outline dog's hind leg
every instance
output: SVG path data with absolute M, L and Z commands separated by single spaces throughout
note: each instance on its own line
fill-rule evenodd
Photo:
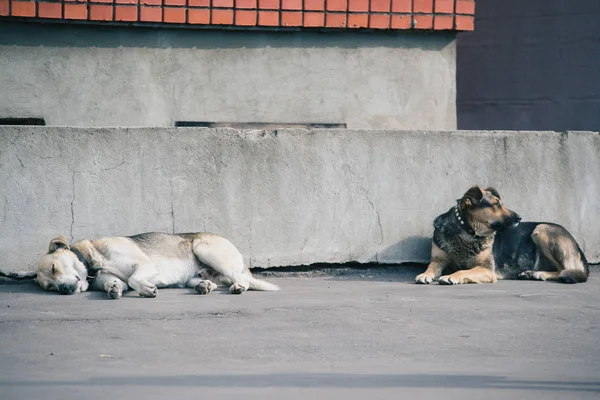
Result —
M 207 234 L 203 234 L 194 240 L 192 247 L 194 254 L 201 263 L 211 269 L 211 272 L 221 275 L 223 280 L 231 282 L 229 290 L 231 294 L 241 294 L 249 289 L 252 277 L 249 271 L 244 267 L 243 258 L 238 249 L 228 240 L 217 235 Z
M 559 280 L 560 276 L 560 271 L 547 271 L 529 270 L 525 271 L 518 275 L 518 278 L 521 279 L 533 280 L 546 281 L 546 280 L 555 281 Z
M 93 290 L 105 291 L 110 299 L 119 299 L 122 295 L 128 289 L 128 285 L 123 281 L 114 275 L 109 273 L 101 272 L 100 275 L 91 282 L 91 286 Z
M 217 288 L 217 284 L 208 279 L 204 279 L 200 276 L 189 279 L 186 283 L 186 287 L 190 288 L 194 288 L 198 293 L 203 295 L 207 294 L 211 292 Z
M 541 224 L 534 229 L 531 237 L 536 246 L 537 254 L 534 270 L 523 271 L 519 276 L 520 279 L 543 280 L 554 280 L 569 283 L 585 282 L 588 278 L 589 270 L 585 259 L 575 240 L 565 228 L 559 225 Z

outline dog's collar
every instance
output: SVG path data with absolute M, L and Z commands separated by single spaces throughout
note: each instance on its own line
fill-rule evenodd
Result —
M 470 235 L 477 239 L 481 239 L 485 238 L 485 236 L 481 236 L 476 234 L 472 227 L 468 225 L 463 216 L 462 216 L 458 207 L 458 205 L 457 204 L 454 208 L 454 214 L 458 221 L 462 229 Z
M 85 266 L 86 270 L 86 271 L 90 271 L 91 267 L 89 263 L 83 256 L 79 251 L 73 248 L 70 248 L 69 250 L 76 255 L 80 262 Z M 89 276 L 88 274 L 88 278 L 90 278 Z

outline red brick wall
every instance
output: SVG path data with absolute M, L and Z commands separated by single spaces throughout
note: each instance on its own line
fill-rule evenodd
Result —
M 193 26 L 214 26 L 245 27 L 358 29 L 363 28 L 397 30 L 403 29 L 468 31 L 474 29 L 475 0 L 88 0 L 62 0 L 52 1 L 0 0 L 0 19 L 15 19 L 69 21 L 83 21 L 95 23 L 112 23 L 141 25 L 150 24 L 161 24 Z

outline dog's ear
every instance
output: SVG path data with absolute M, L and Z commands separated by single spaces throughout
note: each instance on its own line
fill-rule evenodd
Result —
M 499 199 L 500 199 L 500 196 L 498 192 L 495 188 L 491 187 L 489 187 L 485 189 L 485 190 L 491 193 L 496 197 Z
M 474 186 L 469 189 L 463 196 L 461 200 L 464 205 L 468 207 L 474 206 L 478 205 L 481 200 L 483 197 L 483 193 L 480 187 L 476 186 Z
M 61 248 L 64 248 L 68 250 L 70 249 L 67 239 L 65 236 L 60 236 L 55 238 L 50 241 L 48 253 L 52 253 Z

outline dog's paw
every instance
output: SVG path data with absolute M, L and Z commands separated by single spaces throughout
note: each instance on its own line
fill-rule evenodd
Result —
M 119 299 L 122 295 L 122 289 L 120 284 L 116 282 L 115 281 L 107 290 L 107 294 L 110 299 Z
M 247 290 L 247 287 L 243 286 L 238 283 L 234 283 L 234 284 L 230 286 L 229 290 L 231 294 L 241 294 Z
M 546 280 L 546 276 L 544 272 L 542 271 L 537 271 L 527 270 L 529 271 L 525 271 L 518 275 L 519 280 L 520 279 L 529 280 L 535 280 L 544 281 Z
M 156 285 L 150 284 L 146 284 L 148 285 L 143 285 L 138 292 L 138 294 L 142 297 L 153 298 L 157 296 L 158 292 Z
M 458 278 L 451 275 L 447 275 L 445 276 L 441 276 L 438 280 L 439 284 L 444 285 L 456 285 L 461 283 L 459 279 Z
M 434 278 L 430 275 L 426 273 L 424 273 L 417 275 L 417 277 L 415 279 L 415 283 L 420 284 L 428 284 L 432 283 Z
M 208 294 L 209 293 L 217 288 L 216 284 L 208 280 L 203 280 L 197 285 L 196 285 L 195 289 L 199 294 L 204 295 Z

